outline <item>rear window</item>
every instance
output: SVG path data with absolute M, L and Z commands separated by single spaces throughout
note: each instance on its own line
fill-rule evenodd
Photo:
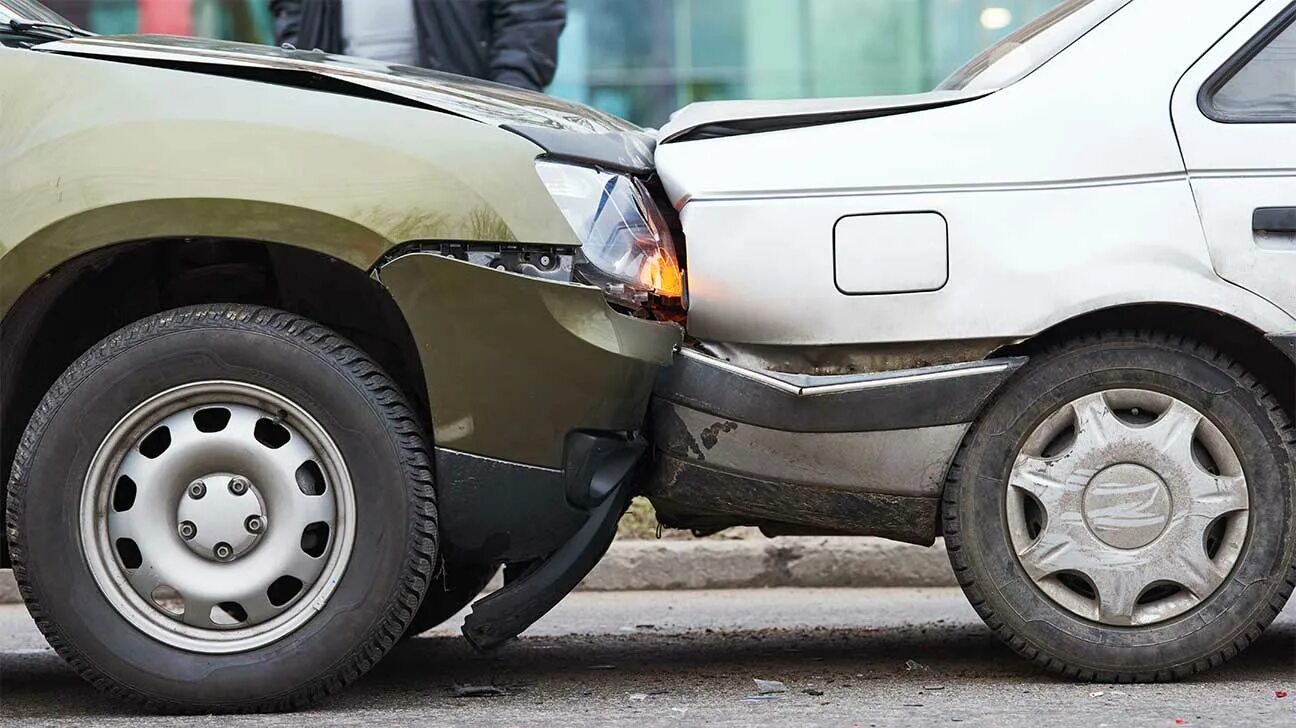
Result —
M 1091 30 L 1131 0 L 1065 0 L 988 48 L 955 72 L 938 86 L 937 90 L 991 89 L 1003 88 L 1025 77 Z
M 1226 65 L 1208 87 L 1216 89 L 1209 96 L 1208 115 L 1221 121 L 1272 121 L 1287 122 L 1296 121 L 1296 22 L 1296 4 L 1286 10 Z

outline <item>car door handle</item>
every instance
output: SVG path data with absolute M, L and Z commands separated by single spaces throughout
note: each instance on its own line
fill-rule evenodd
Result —
M 1253 215 L 1253 232 L 1286 233 L 1296 233 L 1296 207 L 1266 207 L 1255 209 Z

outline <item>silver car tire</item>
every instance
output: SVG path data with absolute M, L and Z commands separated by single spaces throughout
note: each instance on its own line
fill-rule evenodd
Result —
M 949 558 L 966 595 L 988 625 L 1017 652 L 1071 678 L 1109 682 L 1176 680 L 1215 666 L 1243 651 L 1279 613 L 1296 585 L 1296 475 L 1293 464 L 1295 433 L 1287 412 L 1257 379 L 1217 349 L 1184 338 L 1148 332 L 1096 333 L 1034 352 L 1029 363 L 996 396 L 969 431 L 947 477 L 942 518 Z

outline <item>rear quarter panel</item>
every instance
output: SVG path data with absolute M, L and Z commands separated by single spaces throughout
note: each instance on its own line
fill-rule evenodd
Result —
M 1128 303 L 1178 303 L 1225 312 L 1267 331 L 1291 330 L 1294 318 L 1264 299 L 1220 278 L 1212 266 L 1170 114 L 1170 97 L 1178 81 L 1199 56 L 1256 4 L 1256 0 L 1135 0 L 1025 79 L 983 98 L 945 108 L 809 128 L 661 145 L 656 152 L 659 171 L 680 211 L 688 247 L 691 334 L 704 339 L 751 344 L 813 345 L 1025 338 L 1078 314 Z M 937 211 L 949 221 L 949 280 L 939 291 L 851 296 L 837 289 L 833 264 L 833 225 L 848 215 Z

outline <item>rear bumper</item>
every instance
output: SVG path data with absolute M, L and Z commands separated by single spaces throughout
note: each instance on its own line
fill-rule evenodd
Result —
M 1296 363 L 1296 333 L 1279 335 L 1271 335 L 1267 337 L 1271 343 L 1290 358 Z
M 659 377 L 649 418 L 657 455 L 645 489 L 665 522 L 704 523 L 706 518 L 741 517 L 745 522 L 784 532 L 801 530 L 881 536 L 927 544 L 937 535 L 936 518 L 947 467 L 971 423 L 989 399 L 1026 360 L 1014 358 L 876 374 L 821 377 L 751 371 L 688 349 Z
M 862 375 L 812 376 L 750 370 L 686 348 L 678 352 L 672 365 L 661 373 L 654 394 L 660 399 L 723 418 L 768 428 L 799 432 L 851 432 L 910 429 L 970 422 L 993 393 L 1027 359 L 1011 358 Z

